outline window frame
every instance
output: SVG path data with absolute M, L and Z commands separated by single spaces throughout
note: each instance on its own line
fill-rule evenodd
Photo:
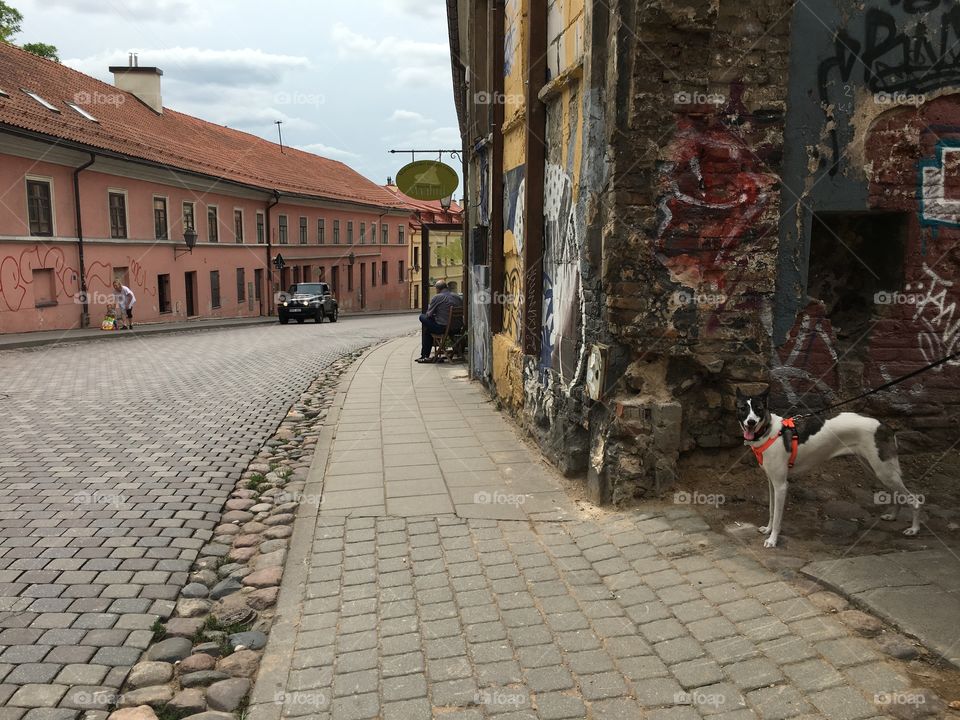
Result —
M 54 189 L 54 181 L 52 177 L 29 174 L 25 175 L 25 183 L 24 188 L 25 192 L 26 212 L 25 216 L 28 235 L 31 237 L 56 237 L 57 233 L 56 226 L 56 207 Z M 43 184 L 47 185 L 48 195 L 50 234 L 40 233 L 34 233 L 32 229 L 32 222 L 30 216 L 30 187 L 31 183 Z
M 158 310 L 159 314 L 168 314 L 172 313 L 173 305 L 172 300 L 171 277 L 171 273 L 160 273 L 157 277 L 157 284 Z M 165 277 L 166 279 L 166 309 L 164 309 L 163 284 L 160 279 Z
M 208 204 L 207 207 L 206 217 L 207 221 L 207 241 L 213 243 L 219 243 L 219 212 L 217 204 Z M 211 227 L 211 210 L 213 214 L 212 217 L 215 221 Z
M 110 239 L 129 239 L 129 224 L 128 205 L 127 201 L 128 197 L 128 192 L 124 189 L 107 187 L 107 193 L 108 207 L 109 235 Z M 114 197 L 122 198 L 123 212 L 123 219 L 122 235 L 115 234 L 114 223 L 114 209 L 112 203 Z
M 257 244 L 266 244 L 265 213 L 262 211 L 256 211 L 256 230 Z
M 184 232 L 189 228 L 195 232 L 196 232 L 196 201 L 182 200 L 181 223 Z M 186 209 L 188 206 L 190 209 L 190 224 L 186 222 L 187 218 Z
M 405 245 L 405 228 L 403 223 L 397 225 L 398 231 L 398 245 Z
M 317 218 L 317 244 L 321 245 L 325 244 L 325 218 Z
M 245 267 L 236 268 L 236 278 L 237 300 L 238 305 L 242 305 L 246 300 L 246 289 Z
M 385 222 L 381 226 L 381 245 L 389 245 L 389 224 Z
M 278 244 L 283 245 L 288 245 L 288 214 L 278 214 Z
M 301 215 L 299 218 L 299 244 L 304 245 L 308 244 L 308 229 L 309 225 L 307 216 Z
M 360 221 L 359 226 L 359 245 L 366 245 L 366 221 Z
M 354 229 L 352 220 L 348 220 L 346 229 L 347 233 L 347 245 L 353 245 L 354 238 L 353 233 Z
M 340 219 L 334 219 L 333 224 L 333 245 L 340 245 Z
M 389 269 L 387 260 L 383 260 L 381 264 L 381 284 L 386 286 L 389 282 Z
M 234 226 L 235 244 L 244 244 L 245 240 L 245 216 L 244 209 L 240 207 L 234 207 Z M 239 217 L 239 226 L 238 223 L 238 215 Z
M 152 202 L 154 225 L 155 240 L 170 240 L 169 196 L 155 195 L 152 196 Z M 156 204 L 157 200 L 162 200 L 164 208 L 163 210 L 164 216 L 164 232 L 162 236 L 157 237 L 157 209 Z

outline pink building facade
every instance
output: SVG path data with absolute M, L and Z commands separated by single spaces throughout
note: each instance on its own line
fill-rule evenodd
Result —
M 116 278 L 132 289 L 137 298 L 134 314 L 135 323 L 186 321 L 193 318 L 239 318 L 275 314 L 276 293 L 293 283 L 324 280 L 330 284 L 343 312 L 407 309 L 407 210 L 394 204 L 392 197 L 341 164 L 287 148 L 285 155 L 272 143 L 204 123 L 204 132 L 224 131 L 225 155 L 236 151 L 237 141 L 250 143 L 254 161 L 291 163 L 289 187 L 281 187 L 283 167 L 273 170 L 276 176 L 243 180 L 240 172 L 218 174 L 176 165 L 178 152 L 169 159 L 125 156 L 73 132 L 56 132 L 65 107 L 43 119 L 55 133 L 29 131 L 3 123 L 4 102 L 19 90 L 0 86 L 0 333 L 66 329 L 99 324 L 112 300 L 112 283 Z M 351 192 L 325 198 L 324 172 L 342 176 Z M 196 231 L 196 245 L 190 252 L 183 239 L 188 225 Z M 131 97 L 128 108 L 137 113 L 150 110 Z M 183 123 L 186 117 L 166 110 L 169 121 Z M 317 174 L 311 185 L 297 178 L 307 173 Z M 19 65 L 35 61 L 16 54 L 13 59 Z M 283 255 L 284 268 L 275 267 L 277 254 Z M 0 67 L 7 52 L 0 48 Z

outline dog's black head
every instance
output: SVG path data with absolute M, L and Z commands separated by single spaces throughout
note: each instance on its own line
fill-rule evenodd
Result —
M 753 441 L 765 433 L 770 424 L 770 412 L 768 402 L 769 390 L 757 395 L 744 395 L 738 387 L 736 397 L 736 408 L 738 420 L 743 430 L 743 438 L 748 441 Z

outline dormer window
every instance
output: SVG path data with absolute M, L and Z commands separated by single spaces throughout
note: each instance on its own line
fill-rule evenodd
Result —
M 22 88 L 21 88 L 23 92 L 29 96 L 41 105 L 49 110 L 54 111 L 52 112 L 60 113 L 60 110 L 42 97 L 35 93 Z
M 98 120 L 88 112 L 74 103 L 65 100 L 65 104 L 77 113 L 83 117 L 94 122 L 98 122 Z

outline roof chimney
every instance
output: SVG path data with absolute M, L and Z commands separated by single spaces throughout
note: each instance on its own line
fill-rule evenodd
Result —
M 392 176 L 388 176 L 387 183 L 388 186 L 392 186 L 393 184 L 393 180 Z
M 161 82 L 162 70 L 155 67 L 139 67 L 137 53 L 130 53 L 128 57 L 128 66 L 112 66 L 108 68 L 114 76 L 114 83 L 116 87 L 132 94 L 160 115 L 163 111 L 161 92 Z

